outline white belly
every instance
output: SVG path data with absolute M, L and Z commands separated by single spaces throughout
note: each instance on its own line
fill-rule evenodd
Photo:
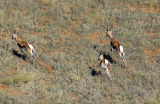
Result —
M 105 59 L 105 63 L 101 63 L 101 67 L 104 69 L 106 69 L 109 64 L 109 61 Z
M 101 65 L 103 69 L 106 69 L 108 67 L 105 65 Z

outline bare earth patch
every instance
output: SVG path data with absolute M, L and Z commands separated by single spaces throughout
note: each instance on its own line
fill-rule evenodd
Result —
M 108 44 L 108 43 L 105 38 L 106 38 L 104 34 L 104 33 L 100 32 L 102 33 L 100 33 L 91 34 L 85 38 L 92 41 L 95 41 L 100 44 Z M 104 37 L 104 40 L 101 40 L 98 38 L 103 37 Z
M 160 35 L 160 34 L 152 33 L 146 33 L 152 38 L 153 38 L 159 35 Z
M 17 72 L 13 69 L 9 69 L 7 70 L 1 74 L 5 75 L 8 75 L 16 73 Z
M 8 86 L 6 85 L 0 85 L 0 91 L 4 91 L 4 90 L 8 89 Z
M 49 16 L 45 16 L 42 18 L 42 22 L 54 22 L 54 19 Z
M 47 35 L 45 33 L 39 32 L 34 32 L 31 34 L 36 35 L 40 35 L 38 36 L 43 35 Z
M 156 52 L 157 54 L 159 50 L 157 47 L 155 47 L 151 50 L 144 48 L 144 53 L 147 55 L 151 56 L 155 56 Z
M 53 74 L 53 68 L 48 64 L 47 64 L 43 61 L 39 59 L 38 61 L 42 67 L 46 69 L 48 73 L 49 72 L 52 72 Z
M 148 3 L 149 2 L 144 2 L 138 5 L 132 5 L 134 4 L 130 5 L 130 9 L 133 10 L 140 10 L 146 13 L 156 13 L 160 12 L 160 8 L 157 7 L 153 5 Z
M 2 34 L 4 33 L 0 34 L 0 39 L 3 39 L 12 40 L 12 36 L 7 35 L 10 33 L 6 33 Z
M 18 95 L 24 95 L 26 94 L 20 91 L 14 90 L 16 89 L 11 88 L 6 85 L 0 85 L 0 92 L 3 92 L 8 94 L 9 95 L 17 96 Z
M 115 25 L 113 26 L 115 29 L 119 29 L 121 27 L 119 25 Z

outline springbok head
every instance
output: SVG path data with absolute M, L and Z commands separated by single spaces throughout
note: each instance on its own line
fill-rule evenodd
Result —
M 99 60 L 103 60 L 104 59 L 104 55 L 103 52 L 100 52 L 98 59 Z
M 112 28 L 106 28 L 106 36 L 112 38 Z
M 17 39 L 17 34 L 13 33 L 12 35 L 12 39 Z

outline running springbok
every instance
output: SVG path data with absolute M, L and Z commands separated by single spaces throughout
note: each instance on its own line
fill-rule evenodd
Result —
M 113 39 L 112 32 L 113 31 L 109 31 L 107 28 L 106 30 L 106 36 L 110 38 L 111 42 L 110 40 L 111 47 L 111 51 L 114 49 L 116 49 L 119 55 L 122 59 L 123 60 L 125 65 L 126 65 L 126 59 L 123 47 L 114 37 Z
M 34 47 L 30 44 L 29 43 L 18 38 L 17 34 L 12 34 L 12 39 L 15 39 L 19 48 L 20 48 L 21 52 L 24 53 L 23 50 L 26 51 L 27 51 L 33 56 L 36 58 L 36 57 L 39 58 L 38 54 L 34 51 Z
M 110 62 L 105 58 L 105 54 L 101 54 L 101 52 L 98 59 L 102 62 L 100 62 L 100 65 L 104 70 L 109 77 L 111 81 L 112 80 L 111 76 L 108 69 L 109 69 L 109 66 L 111 66 Z

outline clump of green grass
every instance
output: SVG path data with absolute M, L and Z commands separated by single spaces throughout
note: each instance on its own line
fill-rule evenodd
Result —
M 16 74 L 2 78 L 1 81 L 3 84 L 15 86 L 23 84 L 28 82 L 32 80 L 33 78 L 33 74 L 29 73 L 24 73 L 20 74 L 21 73 L 17 74 Z

